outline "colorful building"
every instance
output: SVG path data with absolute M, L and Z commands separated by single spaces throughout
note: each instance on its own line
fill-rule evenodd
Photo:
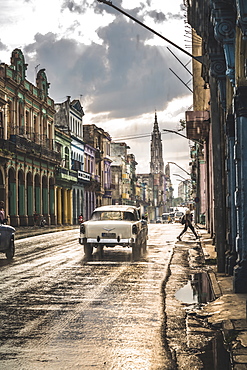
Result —
M 0 63 L 0 140 L 1 144 L 0 157 L 0 201 L 4 206 L 6 215 L 13 226 L 34 224 L 34 213 L 45 216 L 47 223 L 55 223 L 55 171 L 61 160 L 60 154 L 55 149 L 54 110 L 54 102 L 48 95 L 49 85 L 44 68 L 38 71 L 36 81 L 36 86 L 26 80 L 26 72 L 27 66 L 21 49 L 15 49 L 11 56 L 10 65 Z

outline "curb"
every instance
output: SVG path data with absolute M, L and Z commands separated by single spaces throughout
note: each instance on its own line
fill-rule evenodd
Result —
M 50 233 L 63 231 L 77 229 L 79 234 L 79 225 L 68 225 L 66 226 L 62 226 L 46 227 L 46 226 L 42 228 L 43 227 L 22 227 L 16 228 L 15 236 L 15 240 L 36 236 L 45 234 Z

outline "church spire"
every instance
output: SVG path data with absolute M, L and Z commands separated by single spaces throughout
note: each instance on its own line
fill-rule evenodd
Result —
M 164 173 L 164 166 L 162 148 L 161 132 L 160 134 L 156 110 L 155 112 L 155 118 L 154 122 L 153 131 L 151 135 L 151 156 L 150 169 L 150 173 L 155 174 L 160 173 Z

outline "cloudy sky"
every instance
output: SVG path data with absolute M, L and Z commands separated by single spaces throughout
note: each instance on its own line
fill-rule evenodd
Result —
M 160 38 L 109 6 L 94 0 L 0 0 L 1 9 L 0 16 L 0 61 L 9 64 L 12 50 L 17 47 L 22 49 L 27 64 L 27 79 L 34 83 L 37 69 L 45 68 L 50 87 L 49 95 L 56 102 L 63 102 L 69 94 L 72 99 L 80 98 L 85 111 L 84 124 L 93 123 L 109 132 L 113 140 L 123 140 L 131 147 L 130 152 L 136 156 L 138 173 L 148 173 L 150 164 L 150 134 L 153 128 L 154 116 L 156 110 L 160 129 L 179 130 L 179 120 L 185 118 L 185 112 L 192 104 L 192 94 L 178 79 L 171 69 L 186 83 L 191 87 L 191 76 L 167 49 L 168 46 L 184 64 L 191 68 L 190 58 Z M 184 49 L 191 52 L 185 20 L 185 11 L 182 5 L 182 0 L 112 0 L 113 4 L 127 12 Z M 171 161 L 188 170 L 189 166 L 189 141 L 177 135 L 164 133 L 162 137 L 164 163 Z M 182 171 L 175 165 L 171 165 L 171 172 L 187 177 L 186 173 Z M 177 185 L 179 177 L 173 176 L 173 185 Z

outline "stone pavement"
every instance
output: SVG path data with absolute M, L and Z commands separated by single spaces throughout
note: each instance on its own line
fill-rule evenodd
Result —
M 233 277 L 217 272 L 216 263 L 216 254 L 212 239 L 203 226 L 199 225 L 197 231 L 200 236 L 200 241 L 196 241 L 189 236 L 185 236 L 175 244 L 173 255 L 169 268 L 170 274 L 166 282 L 165 292 L 165 311 L 167 319 L 167 334 L 169 344 L 174 351 L 173 356 L 176 360 L 179 369 L 220 369 L 224 370 L 229 369 L 240 370 L 247 369 L 247 319 L 246 314 L 247 298 L 247 294 L 234 294 L 233 289 Z M 178 290 L 185 286 L 191 276 L 195 276 L 199 272 L 205 271 L 207 275 L 212 289 L 212 300 L 204 304 L 199 307 L 195 304 L 188 305 L 182 302 L 178 305 L 178 300 L 176 296 Z M 224 341 L 224 346 L 230 354 L 231 368 L 226 365 L 222 364 L 217 367 L 203 366 L 200 356 L 203 356 L 203 352 L 207 352 L 207 343 L 213 339 L 216 330 L 222 332 Z M 79 234 L 79 225 L 67 226 L 23 227 L 16 227 L 15 239 L 19 239 L 46 233 L 71 229 L 78 229 Z M 184 332 L 180 329 L 185 326 Z M 215 346 L 215 343 L 210 347 Z

